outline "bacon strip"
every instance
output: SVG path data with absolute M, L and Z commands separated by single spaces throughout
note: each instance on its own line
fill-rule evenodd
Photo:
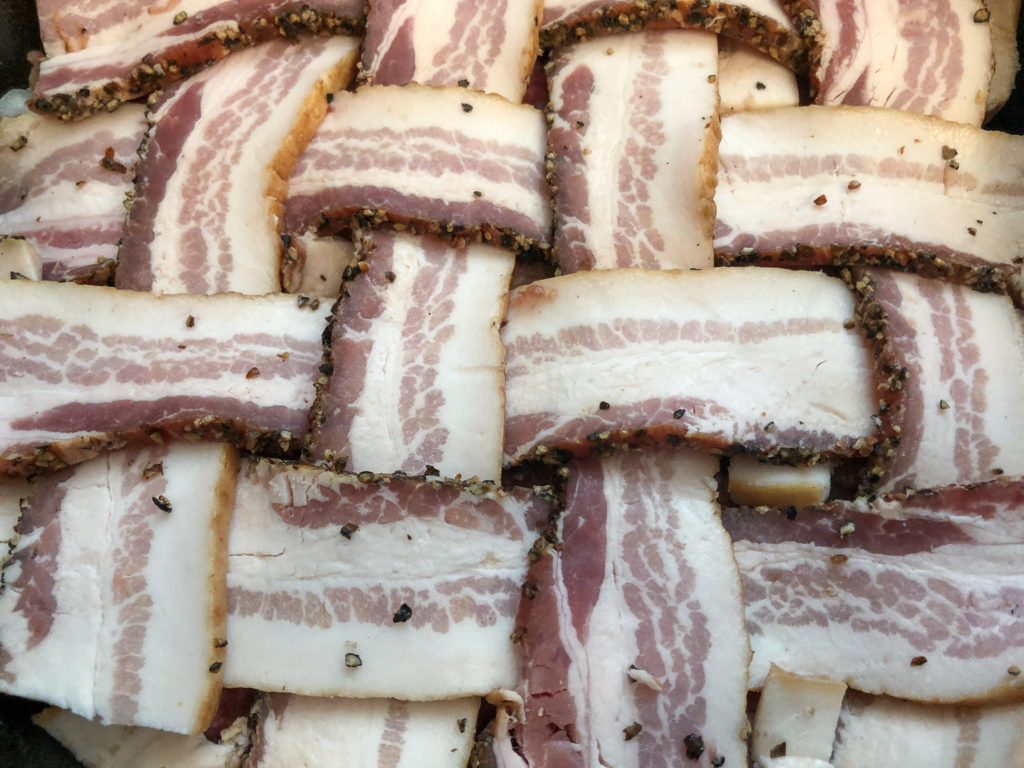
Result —
M 889 109 L 841 107 L 799 107 L 723 116 L 716 203 L 718 220 L 715 233 L 715 253 L 724 259 L 741 262 L 761 259 L 796 264 L 867 262 L 909 267 L 992 289 L 1007 290 L 1007 278 L 1018 270 L 1011 260 L 1024 246 L 1024 137 L 987 131 Z
M 255 297 L 227 294 L 216 296 L 154 296 L 102 287 L 22 281 L 0 282 L 0 473 L 27 473 L 77 462 L 128 439 L 159 439 L 159 434 L 193 433 L 279 454 L 296 448 L 308 429 L 308 415 L 322 354 L 320 337 L 326 325 L 325 312 L 311 311 L 314 305 L 283 294 Z M 145 322 L 127 326 L 125 318 L 145 318 Z
M 721 114 L 784 106 L 799 106 L 799 94 L 795 72 L 747 45 L 728 38 L 719 37 L 719 50 L 718 75 L 719 109 Z
M 220 668 L 224 659 L 227 527 L 238 461 L 227 446 L 180 444 L 173 447 L 111 454 L 77 468 L 56 473 L 39 482 L 28 500 L 18 529 L 21 537 L 3 574 L 6 588 L 0 596 L 0 688 L 9 693 L 44 700 L 105 723 L 148 726 L 181 733 L 201 731 L 216 709 L 221 687 Z
M 460 88 L 431 88 L 412 84 L 407 86 L 365 87 L 353 93 L 338 93 L 323 123 L 305 151 L 291 177 L 285 211 L 285 231 L 296 234 L 318 225 L 342 230 L 357 213 L 362 219 L 408 221 L 419 227 L 457 237 L 480 234 L 507 247 L 527 248 L 550 242 L 551 213 L 544 169 L 546 127 L 542 114 L 534 108 Z
M 629 270 L 578 273 L 526 285 L 513 292 L 503 338 L 506 348 L 506 461 L 515 461 L 541 448 L 558 447 L 584 453 L 596 442 L 619 442 L 667 436 L 724 451 L 740 446 L 750 451 L 795 456 L 826 452 L 853 453 L 869 448 L 874 435 L 870 356 L 857 332 L 844 326 L 854 315 L 852 296 L 839 281 L 820 274 L 751 268 L 680 272 Z
M 73 127 L 31 114 L 0 120 L 0 234 L 23 236 L 39 249 L 45 279 L 91 279 L 106 282 L 124 230 L 126 196 L 131 189 L 138 150 L 146 125 L 143 106 L 132 105 L 114 114 L 97 115 L 95 119 Z
M 457 86 L 498 94 L 515 103 L 521 102 L 538 53 L 537 32 L 543 1 L 537 0 L 372 0 L 367 17 L 361 79 L 372 85 L 404 85 L 410 82 L 433 86 Z
M 551 174 L 555 197 L 555 255 L 564 273 L 620 267 L 667 268 L 701 268 L 713 265 L 712 243 L 714 170 L 717 142 L 717 40 L 712 34 L 672 30 L 645 32 L 616 38 L 612 43 L 601 38 L 560 49 L 548 66 L 551 119 L 547 145 L 554 164 Z
M 179 85 L 152 111 L 153 124 L 140 168 L 117 273 L 117 287 L 159 293 L 206 293 L 234 291 L 253 295 L 280 291 L 281 243 L 279 229 L 287 177 L 327 109 L 325 95 L 347 85 L 354 73 L 358 49 L 357 38 L 315 38 L 298 45 L 280 39 L 237 54 Z
M 363 256 L 370 269 L 350 283 L 334 317 L 330 359 L 331 378 L 314 407 L 313 457 L 355 471 L 424 473 L 428 465 L 443 476 L 498 480 L 501 474 L 504 409 L 504 353 L 498 330 L 504 316 L 514 257 L 511 252 L 483 244 L 457 249 L 433 237 L 376 230 L 363 245 Z
M 818 82 L 817 103 L 889 107 L 980 127 L 985 115 L 986 97 L 992 75 L 993 51 L 988 9 L 982 0 L 937 0 L 924 7 L 908 0 L 890 3 L 873 0 L 812 0 L 810 4 L 820 20 L 820 50 L 814 56 L 820 62 L 812 75 Z
M 707 455 L 663 449 L 641 453 L 622 453 L 603 460 L 592 458 L 572 464 L 567 508 L 561 523 L 562 545 L 546 552 L 530 567 L 519 618 L 526 692 L 525 723 L 517 737 L 528 765 L 533 766 L 709 766 L 746 764 L 746 704 L 748 647 L 742 625 L 741 595 L 728 539 L 719 522 L 715 503 L 717 460 Z
M 470 492 L 456 486 L 410 480 L 334 474 L 309 467 L 249 463 L 240 476 L 230 540 L 227 684 L 311 695 L 386 697 L 421 700 L 485 694 L 494 688 L 511 687 L 516 681 L 515 657 L 509 638 L 534 530 L 550 513 L 547 500 L 529 493 Z

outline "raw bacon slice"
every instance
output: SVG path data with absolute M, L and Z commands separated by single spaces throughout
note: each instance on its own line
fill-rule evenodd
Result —
M 992 706 L 926 705 L 850 692 L 845 700 L 836 737 L 833 761 L 835 768 L 861 768 L 865 766 L 899 765 L 905 768 L 986 768 L 993 766 L 1024 767 L 1024 707 L 1020 703 Z
M 236 54 L 174 88 L 172 95 L 157 105 L 151 115 L 154 125 L 147 140 L 117 269 L 117 287 L 159 293 L 208 293 L 233 291 L 255 295 L 280 291 L 281 245 L 279 230 L 287 177 L 327 109 L 326 95 L 345 86 L 352 78 L 358 54 L 358 38 L 335 37 L 306 40 L 301 45 L 278 39 Z
M 35 245 L 40 254 L 45 279 L 83 279 L 106 282 L 124 230 L 126 196 L 131 190 L 138 149 L 147 127 L 143 106 L 131 105 L 113 114 L 97 115 L 94 120 L 72 126 L 31 114 L 0 120 L 0 234 L 22 236 Z
M 886 461 L 882 491 L 924 490 L 950 484 L 966 484 L 987 481 L 999 475 L 1024 477 L 1024 455 L 1019 447 L 1024 428 L 1024 406 L 1020 394 L 1024 379 L 1024 332 L 1019 315 L 1006 297 L 981 293 L 942 281 L 875 269 L 867 271 L 875 287 L 875 295 L 887 318 L 887 336 L 898 365 L 907 371 L 900 402 L 902 412 L 893 417 L 900 427 L 900 440 L 893 456 Z
M 282 289 L 289 293 L 312 297 L 336 299 L 340 294 L 347 269 L 355 265 L 355 246 L 349 238 L 330 236 L 319 237 L 312 233 L 305 233 L 299 237 L 285 235 L 281 238 L 287 244 L 281 272 Z
M 285 211 L 285 232 L 300 233 L 313 227 L 343 229 L 355 214 L 375 222 L 386 218 L 456 237 L 469 237 L 480 233 L 506 247 L 526 248 L 550 243 L 551 211 L 544 167 L 546 127 L 542 113 L 529 106 L 512 104 L 500 97 L 457 88 L 410 86 L 364 87 L 353 93 L 338 93 L 323 123 L 300 159 L 290 181 Z
M 811 75 L 816 81 L 817 103 L 886 107 L 978 126 L 984 119 L 987 94 L 992 75 L 993 53 L 989 12 L 983 0 L 938 0 L 926 6 L 907 0 L 893 2 L 809 0 L 820 22 L 819 50 L 811 55 L 818 65 Z
M 749 46 L 728 38 L 719 37 L 718 88 L 720 114 L 776 107 L 799 105 L 799 93 L 795 72 Z
M 834 452 L 846 454 L 869 450 L 874 434 L 871 356 L 853 325 L 853 295 L 837 280 L 817 273 L 751 268 L 684 272 L 631 270 L 583 272 L 533 283 L 513 291 L 503 338 L 506 349 L 506 461 L 515 461 L 536 451 L 558 446 L 584 454 L 593 444 L 669 436 L 716 449 L 795 456 Z
M 718 461 L 712 456 L 662 448 L 656 451 L 620 453 L 606 459 L 589 458 L 571 465 L 567 508 L 561 523 L 562 544 L 545 552 L 530 567 L 518 620 L 526 691 L 524 722 L 517 736 L 528 766 L 609 766 L 654 768 L 687 765 L 746 765 L 746 707 L 748 647 L 744 632 L 739 584 L 727 534 L 722 529 L 715 502 Z
M 713 188 L 718 134 L 716 77 L 718 60 L 717 37 L 707 33 L 667 29 L 585 42 L 559 49 L 548 66 L 551 121 L 547 146 L 554 165 L 550 172 L 555 195 L 555 257 L 564 273 L 617 267 L 668 268 L 701 268 L 713 266 L 712 240 L 714 224 Z
M 313 410 L 312 456 L 351 471 L 426 473 L 497 481 L 501 476 L 504 411 L 504 352 L 498 330 L 504 317 L 514 256 L 510 251 L 475 243 L 459 249 L 430 236 L 395 232 L 385 229 L 371 232 L 361 247 L 368 270 L 349 283 L 334 317 L 329 368 L 332 373 Z
M 300 32 L 343 34 L 358 34 L 362 28 L 365 0 L 319 0 L 315 6 L 290 0 L 188 0 L 160 5 L 103 0 L 76 2 L 72 8 L 60 0 L 44 0 L 38 7 L 45 48 L 49 57 L 41 63 L 32 109 L 66 119 L 76 119 L 94 112 L 113 111 L 124 101 L 137 99 L 181 78 L 186 78 L 228 55 L 234 50 L 260 41 L 282 37 L 294 38 Z
M 538 52 L 537 33 L 543 1 L 537 0 L 371 0 L 368 13 L 360 79 L 372 85 L 403 85 L 413 82 L 431 86 L 458 86 L 500 95 L 514 103 L 521 103 Z
M 783 510 L 764 514 L 729 510 L 722 517 L 732 537 L 742 577 L 748 629 L 754 653 L 751 669 L 751 687 L 759 687 L 772 663 L 796 674 L 829 676 L 859 690 L 918 700 L 963 701 L 1021 695 L 1024 681 L 1006 671 L 1019 662 L 1024 649 L 1024 625 L 1019 618 L 1024 602 L 1019 566 L 1024 552 L 1024 532 L 1020 514 L 1024 491 L 1019 483 L 994 483 L 971 490 L 958 488 L 874 505 L 838 504 L 821 511 L 801 511 L 791 521 Z
M 240 446 L 282 454 L 298 448 L 308 429 L 308 410 L 313 400 L 322 357 L 321 335 L 326 327 L 326 310 L 314 311 L 318 304 L 282 294 L 256 297 L 227 294 L 216 296 L 155 296 L 103 287 L 0 280 L 0 473 L 28 474 L 77 462 L 131 439 L 160 440 L 160 434 L 191 434 L 234 442 Z
M 12 694 L 43 700 L 106 723 L 147 726 L 182 733 L 201 732 L 215 711 L 220 693 L 225 634 L 227 527 L 238 466 L 233 449 L 224 445 L 179 445 L 110 454 L 71 470 L 54 473 L 37 483 L 33 494 L 23 503 L 24 513 L 18 527 L 21 537 L 3 574 L 5 590 L 0 595 L 0 689 Z
M 459 486 L 380 476 L 339 474 L 303 467 L 256 462 L 245 465 L 239 480 L 230 539 L 227 685 L 322 696 L 395 697 L 410 700 L 429 700 L 481 694 L 516 683 L 516 663 L 510 637 L 529 550 L 537 527 L 545 523 L 551 511 L 547 499 L 528 492 L 468 491 Z
M 466 768 L 473 739 L 479 699 L 469 698 L 432 702 L 414 702 L 379 699 L 329 699 L 276 693 L 263 696 L 253 747 L 245 763 L 245 768 L 282 768 L 286 766 L 345 766 L 353 768 Z
M 1007 276 L 1018 271 L 1012 260 L 1024 247 L 1024 137 L 982 130 L 890 109 L 842 107 L 799 107 L 727 115 L 721 120 L 715 254 L 729 261 L 776 260 L 790 264 L 867 262 L 901 266 L 938 274 L 989 289 L 1007 290 Z
M 794 675 L 773 665 L 770 670 L 762 687 L 752 728 L 751 751 L 755 763 L 770 768 L 778 764 L 772 762 L 773 758 L 785 758 L 808 761 L 810 768 L 816 759 L 827 766 L 832 753 L 837 723 L 847 686 L 843 683 L 838 683 L 825 678 L 813 678 Z M 797 764 L 787 764 L 787 768 L 798 768 Z

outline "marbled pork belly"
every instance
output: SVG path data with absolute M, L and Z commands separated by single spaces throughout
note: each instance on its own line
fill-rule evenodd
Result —
M 38 248 L 46 279 L 88 279 L 94 275 L 108 278 L 124 229 L 126 196 L 131 189 L 138 149 L 147 127 L 142 105 L 131 105 L 113 114 L 102 114 L 85 123 L 67 125 L 32 114 L 0 119 L 0 234 L 23 236 Z
M 746 697 L 749 648 L 743 626 L 739 580 L 727 535 L 721 526 L 715 501 L 718 459 L 706 454 L 663 448 L 645 452 L 623 452 L 604 459 L 593 457 L 571 464 L 567 508 L 560 522 L 562 543 L 542 553 L 530 567 L 517 622 L 522 654 L 525 691 L 524 723 L 515 735 L 528 765 L 644 767 L 746 765 Z
M 119 259 L 116 282 L 119 288 L 160 293 L 208 293 L 232 291 L 256 295 L 280 291 L 281 251 L 280 216 L 292 167 L 327 110 L 326 95 L 347 85 L 353 75 L 358 53 L 357 38 L 334 37 L 306 39 L 299 44 L 277 39 L 236 54 L 175 87 L 150 113 L 154 124 L 147 139 Z
M 113 111 L 122 101 L 137 99 L 203 69 L 237 49 L 261 40 L 283 37 L 294 38 L 299 32 L 358 33 L 362 27 L 366 0 L 320 0 L 314 4 L 285 0 L 187 0 L 165 4 L 101 0 L 77 0 L 71 4 L 58 0 L 43 0 L 38 5 L 43 42 L 48 57 L 41 62 L 33 109 L 72 120 L 94 112 Z
M 850 692 L 845 699 L 837 730 L 832 763 L 837 768 L 861 768 L 865 766 L 901 766 L 905 768 L 1020 768 L 1024 767 L 1024 706 L 1019 703 L 983 706 L 932 705 L 912 703 L 891 698 Z
M 75 463 L 128 440 L 159 440 L 161 434 L 194 433 L 281 455 L 299 446 L 308 430 L 308 410 L 313 400 L 322 357 L 321 335 L 326 327 L 326 308 L 284 294 L 253 297 L 230 294 L 215 296 L 155 296 L 103 287 L 17 281 L 0 282 L 0 473 L 33 474 L 39 470 Z
M 1018 270 L 1013 261 L 1024 249 L 1024 138 L 888 109 L 855 107 L 796 107 L 728 115 L 721 120 L 715 242 L 716 255 L 730 261 L 777 260 L 792 264 L 871 262 L 929 271 L 992 289 L 1007 289 L 1007 277 Z
M 716 84 L 718 53 L 717 37 L 709 33 L 667 29 L 625 35 L 609 40 L 599 38 L 558 49 L 548 66 L 551 122 L 547 148 L 554 164 L 549 173 L 555 194 L 555 257 L 564 273 L 629 266 L 651 269 L 712 267 L 713 263 L 714 189 L 718 129 Z
M 820 35 L 814 43 L 821 47 L 811 55 L 817 66 L 811 73 L 817 89 L 817 103 L 888 107 L 980 127 L 985 115 L 987 94 L 993 71 L 993 53 L 989 12 L 983 0 L 934 0 L 925 4 L 908 0 L 885 2 L 878 0 L 808 0 L 820 23 Z
M 366 86 L 353 93 L 337 93 L 326 117 L 292 173 L 285 209 L 285 232 L 298 233 L 317 226 L 322 230 L 346 228 L 354 216 L 370 220 L 389 219 L 458 237 L 482 234 L 509 247 L 527 248 L 550 243 L 551 211 L 544 167 L 546 126 L 542 113 L 530 106 L 513 104 L 500 97 L 456 87 L 409 86 Z
M 898 366 L 907 371 L 894 421 L 900 428 L 900 443 L 884 463 L 885 471 L 881 488 L 888 491 L 923 490 L 946 485 L 983 482 L 1000 475 L 1024 477 L 1024 453 L 1020 441 L 1024 430 L 1024 403 L 1019 395 L 1024 384 L 1024 332 L 1019 315 L 1005 296 L 985 294 L 940 280 L 870 268 L 862 274 L 873 283 L 875 297 L 886 316 L 887 338 Z
M 538 51 L 537 34 L 543 0 L 372 0 L 368 12 L 360 78 L 367 83 L 377 85 L 404 85 L 411 82 L 432 86 L 457 86 L 501 95 L 513 103 L 521 103 Z
M 230 644 L 224 672 L 227 685 L 323 696 L 396 697 L 408 700 L 430 700 L 482 694 L 516 684 L 516 664 L 510 636 L 526 567 L 526 555 L 550 511 L 548 500 L 524 490 L 504 493 L 408 479 L 332 473 L 311 467 L 248 463 L 240 476 L 230 538 L 228 635 Z
M 595 443 L 681 437 L 697 445 L 720 450 L 797 457 L 823 453 L 851 454 L 869 450 L 875 434 L 872 354 L 854 327 L 854 297 L 839 280 L 816 273 L 758 268 L 737 268 L 682 272 L 633 270 L 583 272 L 536 282 L 513 291 L 503 337 L 506 350 L 506 461 L 515 461 L 536 451 L 558 446 L 583 454 Z
M 56 472 L 39 481 L 23 504 L 24 513 L 18 527 L 20 538 L 3 573 L 4 589 L 0 598 L 0 690 L 45 701 L 105 723 L 147 726 L 182 733 L 202 731 L 218 706 L 225 641 L 227 529 L 238 465 L 233 449 L 225 445 L 176 443 L 161 447 L 111 453 L 72 470 Z
M 929 496 L 919 495 L 902 502 L 891 499 L 876 505 L 841 503 L 788 515 L 783 511 L 727 510 L 722 519 L 733 540 L 742 578 L 748 630 L 754 653 L 751 668 L 751 686 L 759 686 L 773 663 L 795 674 L 828 676 L 859 690 L 919 700 L 958 701 L 1021 696 L 1024 680 L 1010 671 L 1024 655 L 1024 593 L 1020 564 L 1024 551 L 1024 528 L 1020 514 L 1024 491 L 1019 483 L 993 483 L 972 489 L 954 488 Z
M 287 766 L 343 766 L 351 768 L 466 768 L 474 736 L 479 698 L 463 698 L 444 701 L 416 702 L 382 699 L 350 699 L 310 697 L 275 693 L 264 695 L 257 708 L 258 718 L 252 749 L 246 759 L 245 768 L 283 768 Z
M 332 327 L 329 380 L 313 408 L 312 456 L 317 460 L 355 472 L 396 472 L 498 480 L 501 476 L 504 411 L 504 352 L 498 329 L 504 318 L 514 254 L 491 245 L 471 244 L 459 249 L 434 237 L 378 229 L 366 235 L 361 255 L 369 269 L 349 283 L 336 309 Z

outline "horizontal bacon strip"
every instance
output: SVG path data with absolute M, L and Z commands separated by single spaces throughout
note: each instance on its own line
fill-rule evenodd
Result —
M 354 73 L 358 52 L 358 38 L 335 37 L 308 39 L 299 44 L 277 39 L 236 54 L 175 87 L 149 114 L 153 123 L 146 144 L 120 255 L 116 281 L 119 288 L 160 293 L 208 293 L 232 291 L 255 295 L 280 291 L 281 242 L 279 228 L 287 177 L 327 109 L 325 95 L 346 86 Z
M 326 307 L 283 294 L 255 297 L 227 294 L 216 296 L 155 296 L 102 287 L 0 280 L 0 464 L 0 473 L 27 474 L 76 462 L 130 439 L 159 439 L 159 434 L 197 434 L 280 454 L 297 448 L 308 429 L 308 416 L 322 354 L 320 338 L 326 326 Z M 133 325 L 124 318 L 146 319 Z
M 550 512 L 548 500 L 526 491 L 473 493 L 458 486 L 412 480 L 335 474 L 310 467 L 248 463 L 240 476 L 230 538 L 227 685 L 314 695 L 382 697 L 422 700 L 483 694 L 516 683 L 516 667 L 510 636 L 534 530 L 545 523 Z
M 562 544 L 545 552 L 530 567 L 519 617 L 526 694 L 524 724 L 517 735 L 527 766 L 599 766 L 656 768 L 689 765 L 746 765 L 746 697 L 749 650 L 742 625 L 741 595 L 729 541 L 717 517 L 715 473 L 719 462 L 712 456 L 662 448 L 656 451 L 620 453 L 606 459 L 591 458 L 572 464 L 567 506 L 561 525 Z
M 435 237 L 381 230 L 369 234 L 361 249 L 369 270 L 348 284 L 333 321 L 329 365 L 332 372 L 314 407 L 313 457 L 355 472 L 404 472 L 412 475 L 437 472 L 443 476 L 498 480 L 501 474 L 504 403 L 503 349 L 498 330 L 503 319 L 514 258 L 512 252 L 479 243 L 457 249 Z
M 375 85 L 403 85 L 412 82 L 430 86 L 459 86 L 500 95 L 514 103 L 521 102 L 538 53 L 537 32 L 543 1 L 537 0 L 498 3 L 473 0 L 374 0 L 370 5 L 367 17 L 361 76 L 364 82 Z
M 66 707 L 81 716 L 112 724 L 147 726 L 182 733 L 201 732 L 216 709 L 221 687 L 220 668 L 224 658 L 227 530 L 238 460 L 228 446 L 179 444 L 110 454 L 71 470 L 55 473 L 38 482 L 25 502 L 18 528 L 21 537 L 4 572 L 5 589 L 0 596 L 0 690 Z
M 550 240 L 551 213 L 544 169 L 546 125 L 542 114 L 532 107 L 512 104 L 500 97 L 457 88 L 410 86 L 364 87 L 353 93 L 338 93 L 323 123 L 303 154 L 289 182 L 289 195 L 285 208 L 285 232 L 300 233 L 313 227 L 344 229 L 354 215 L 371 220 L 390 219 L 456 237 L 483 236 L 507 247 L 546 246 Z
M 644 32 L 608 40 L 596 39 L 559 49 L 548 65 L 551 122 L 547 145 L 554 165 L 550 173 L 555 195 L 555 256 L 563 273 L 619 267 L 668 268 L 702 268 L 712 266 L 713 196 L 715 158 L 718 135 L 716 78 L 718 59 L 717 40 L 712 34 L 678 30 Z
M 768 455 L 850 454 L 869 449 L 874 436 L 871 359 L 853 324 L 853 297 L 840 281 L 820 274 L 753 268 L 685 272 L 629 270 L 577 273 L 526 285 L 513 292 L 503 338 L 506 349 L 506 461 L 512 461 L 553 446 L 584 454 L 593 444 L 669 437 L 720 450 L 742 449 Z
M 0 234 L 22 236 L 35 245 L 42 261 L 44 279 L 90 279 L 107 282 L 124 229 L 126 195 L 131 191 L 138 150 L 147 126 L 143 106 L 132 105 L 114 114 L 102 114 L 81 125 L 69 126 L 32 114 L 0 120 Z
M 715 236 L 716 256 L 741 263 L 762 260 L 793 265 L 866 262 L 900 266 L 953 278 L 988 289 L 1006 290 L 1009 277 L 1018 271 L 1012 260 L 1024 247 L 1024 137 L 986 131 L 892 109 L 845 107 L 798 107 L 723 116 L 716 195 L 717 217 Z

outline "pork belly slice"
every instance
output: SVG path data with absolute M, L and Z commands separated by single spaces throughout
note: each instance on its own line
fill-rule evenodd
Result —
M 354 34 L 361 30 L 364 13 L 364 0 L 320 0 L 314 5 L 286 0 L 188 0 L 160 5 L 119 2 L 77 2 L 72 8 L 60 0 L 44 0 L 38 7 L 44 43 L 49 57 L 41 62 L 32 109 L 68 120 L 115 109 L 124 101 L 137 99 L 178 80 L 190 76 L 237 50 L 261 41 L 283 37 L 295 38 L 300 32 Z
M 900 402 L 902 411 L 893 417 L 900 427 L 900 442 L 887 464 L 881 488 L 888 491 L 922 490 L 946 485 L 982 482 L 1001 475 L 1017 477 L 1024 475 L 1024 456 L 1019 438 L 1024 432 L 1024 406 L 1020 394 L 1024 380 L 1024 333 L 1020 317 L 1006 297 L 981 293 L 942 281 L 874 269 L 865 272 L 875 286 L 875 295 L 887 318 L 888 340 L 898 365 L 907 371 Z
M 97 115 L 93 121 L 69 126 L 31 113 L 0 120 L 0 234 L 23 236 L 39 250 L 45 279 L 107 280 L 124 228 L 126 196 L 132 188 L 132 181 L 146 124 L 144 106 L 133 104 L 116 113 Z
M 244 447 L 282 454 L 298 448 L 308 429 L 308 410 L 313 400 L 322 357 L 321 336 L 326 326 L 326 306 L 282 294 L 255 297 L 227 294 L 216 296 L 156 296 L 104 287 L 0 280 L 0 426 L 0 473 L 25 475 L 77 462 L 129 440 L 161 441 L 161 434 L 198 436 L 226 440 Z
M 0 689 L 7 693 L 42 700 L 108 724 L 141 725 L 182 733 L 201 732 L 215 711 L 219 699 L 225 635 L 227 530 L 238 463 L 232 448 L 223 445 L 177 443 L 162 447 L 112 453 L 76 468 L 53 473 L 35 484 L 18 526 L 20 538 L 3 573 L 4 589 L 0 597 Z
M 563 272 L 622 267 L 702 269 L 713 265 L 712 239 L 714 224 L 713 189 L 718 133 L 716 80 L 718 59 L 717 39 L 713 34 L 681 30 L 665 30 L 625 35 L 609 40 L 600 38 L 559 49 L 548 65 L 551 122 L 547 147 L 554 166 L 549 173 L 555 193 L 555 256 Z
M 797 106 L 800 101 L 795 72 L 749 45 L 724 37 L 719 37 L 719 50 L 718 74 L 717 78 L 720 114 L 784 106 Z
M 773 758 L 786 757 L 792 759 L 818 760 L 827 765 L 832 752 L 838 720 L 847 685 L 824 678 L 814 678 L 795 675 L 772 665 L 762 688 L 752 729 L 751 748 L 752 756 L 764 766 L 771 766 Z
M 516 736 L 528 766 L 681 766 L 746 765 L 746 701 L 749 648 L 743 627 L 739 582 L 728 539 L 720 523 L 715 498 L 718 460 L 709 455 L 662 448 L 650 451 L 620 453 L 604 459 L 593 457 L 571 464 L 567 508 L 561 523 L 561 544 L 544 552 L 530 567 L 518 619 L 525 684 L 524 723 Z
M 347 269 L 355 264 L 355 247 L 351 239 L 334 236 L 319 237 L 312 233 L 306 233 L 299 237 L 284 236 L 287 246 L 282 264 L 281 279 L 282 288 L 285 292 L 310 297 L 335 299 L 339 296 Z
M 230 291 L 256 295 L 280 291 L 281 252 L 280 217 L 290 171 L 327 110 L 326 95 L 349 84 L 358 57 L 358 38 L 335 37 L 304 40 L 301 45 L 278 39 L 236 54 L 180 85 L 155 108 L 120 254 L 116 280 L 118 288 L 159 293 L 218 293 Z
M 869 450 L 876 429 L 873 423 L 872 366 L 869 352 L 853 326 L 853 297 L 840 281 L 815 273 L 755 268 L 737 268 L 687 272 L 630 270 L 578 273 L 532 283 L 513 292 L 503 338 L 506 349 L 506 461 L 513 461 L 554 446 L 583 454 L 595 443 L 667 438 L 729 451 L 739 448 L 764 455 L 848 454 Z
M 249 462 L 240 476 L 230 540 L 228 633 L 230 642 L 224 677 L 227 685 L 323 696 L 382 697 L 427 700 L 482 694 L 516 683 L 515 656 L 509 639 L 535 528 L 545 522 L 550 511 L 547 500 L 524 490 L 506 493 L 407 479 L 331 473 L 309 467 Z
M 374 86 L 336 95 L 326 117 L 300 159 L 289 182 L 289 195 L 285 207 L 285 231 L 296 234 L 319 225 L 320 231 L 345 228 L 357 213 L 361 220 L 391 219 L 455 237 L 485 236 L 507 247 L 527 248 L 550 243 L 551 219 L 549 192 L 544 172 L 546 125 L 542 114 L 530 106 L 513 104 L 500 97 L 456 87 L 409 86 Z
M 415 702 L 381 699 L 331 699 L 275 693 L 263 696 L 253 747 L 245 762 L 245 768 L 284 768 L 288 766 L 313 766 L 329 768 L 465 768 L 474 736 L 479 699 L 468 698 L 431 702 Z
M 329 364 L 330 376 L 313 409 L 312 455 L 318 460 L 353 471 L 396 472 L 498 480 L 501 476 L 504 411 L 504 351 L 498 329 L 504 318 L 514 256 L 509 250 L 475 243 L 458 249 L 437 238 L 382 229 L 370 233 L 360 247 L 368 270 L 349 283 L 333 319 Z
M 754 653 L 751 669 L 751 687 L 759 687 L 772 663 L 799 675 L 825 675 L 859 690 L 919 700 L 956 701 L 1021 696 L 1024 680 L 1011 672 L 1024 653 L 1024 624 L 1020 617 L 1024 596 L 1020 575 L 1024 536 L 1020 513 L 1022 494 L 1020 483 L 995 483 L 972 489 L 955 488 L 901 502 L 893 498 L 879 505 L 835 504 L 820 512 L 800 511 L 791 521 L 783 511 L 762 514 L 728 509 L 722 518 L 732 538 L 742 577 L 748 629 Z
M 542 0 L 515 0 L 511 2 L 459 0 L 370 0 L 360 76 L 362 82 L 375 85 L 403 85 L 414 82 L 430 86 L 458 86 L 500 95 L 514 103 L 521 102 L 538 53 L 537 33 L 543 4 Z
M 933 272 L 990 289 L 1006 289 L 1007 275 L 1018 271 L 1012 260 L 1024 247 L 1024 138 L 887 109 L 843 107 L 799 107 L 726 115 L 721 122 L 715 241 L 715 254 L 728 261 L 777 260 L 790 264 L 871 262 Z
M 907 768 L 985 768 L 989 766 L 1024 767 L 1024 707 L 1020 703 L 984 706 L 926 705 L 886 697 L 850 692 L 846 697 L 840 718 L 833 758 L 834 768 L 857 768 L 868 765 L 898 765 Z
M 817 66 L 811 72 L 819 103 L 887 107 L 977 126 L 982 124 L 993 66 L 993 51 L 988 9 L 982 0 L 941 0 L 924 7 L 912 2 L 880 2 L 869 0 L 842 3 L 831 0 L 809 0 L 820 24 L 819 48 L 811 55 Z
M 830 494 L 832 464 L 828 462 L 811 465 L 792 466 L 767 463 L 750 456 L 732 456 L 728 465 L 728 494 L 732 503 L 740 506 L 803 507 L 821 504 L 827 500 Z

